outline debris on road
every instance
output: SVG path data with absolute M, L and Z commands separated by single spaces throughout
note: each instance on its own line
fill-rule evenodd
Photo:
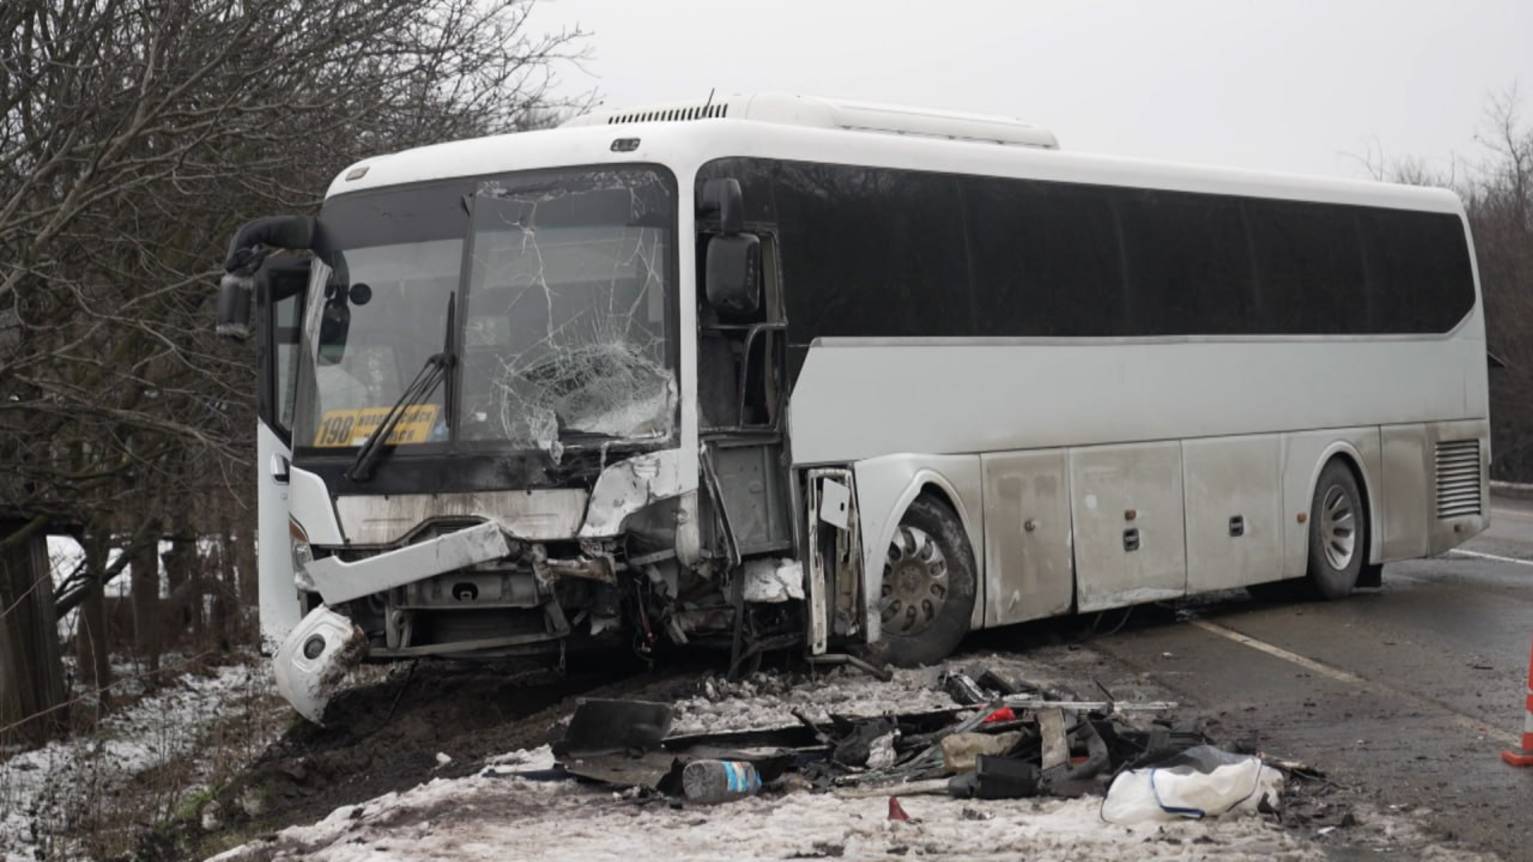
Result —
M 1277 813 L 1284 778 L 1278 770 L 1265 764 L 1257 756 L 1232 754 L 1209 745 L 1199 745 L 1155 766 L 1124 771 L 1115 778 L 1104 800 L 1101 817 L 1109 823 L 1124 824 L 1224 816 L 1230 814 Z
M 762 787 L 761 776 L 750 762 L 730 760 L 701 759 L 689 762 L 683 767 L 681 781 L 683 793 L 687 801 L 700 804 L 714 804 L 739 800 L 756 794 Z
M 556 751 L 548 745 L 486 757 L 477 770 L 339 809 L 319 823 L 288 827 L 221 856 L 225 860 L 356 859 L 359 851 L 376 860 L 446 857 L 492 860 L 512 844 L 530 858 L 620 860 L 663 855 L 674 862 L 737 856 L 741 846 L 760 847 L 770 858 L 1025 855 L 1028 859 L 1184 859 L 1189 845 L 1208 845 L 1208 853 L 1230 860 L 1322 859 L 1335 848 L 1364 845 L 1380 852 L 1433 846 L 1399 816 L 1357 807 L 1349 795 L 1309 766 L 1268 760 L 1291 778 L 1275 806 L 1275 794 L 1257 794 L 1255 816 L 1106 823 L 1101 814 L 1112 780 L 1133 770 L 1154 770 L 1154 790 L 1188 749 L 1220 741 L 1219 719 L 1197 720 L 1159 699 L 1165 692 L 1133 678 L 1114 677 L 1110 689 L 1080 674 L 998 656 L 994 670 L 970 667 L 965 672 L 984 698 L 977 704 L 960 704 L 947 691 L 942 669 L 895 669 L 892 680 L 883 684 L 851 668 L 806 677 L 775 673 L 709 679 L 684 690 L 647 689 L 653 700 L 579 700 Z M 944 741 L 977 735 L 1003 751 L 974 755 L 971 768 L 951 775 L 944 759 Z M 1105 699 L 1084 701 L 1061 680 L 1086 678 Z M 1056 751 L 1044 769 L 1045 723 Z M 697 773 L 709 773 L 714 791 L 699 790 Z M 1246 755 L 1256 746 L 1241 740 L 1226 747 Z M 732 790 L 724 762 L 740 767 Z
M 819 721 L 800 708 L 791 709 L 792 721 L 759 728 L 665 736 L 674 716 L 670 705 L 638 701 L 588 700 L 579 704 L 564 739 L 553 747 L 558 767 L 573 777 L 686 802 L 711 804 L 744 799 L 764 790 L 784 791 L 786 775 L 798 776 L 798 786 L 858 796 L 895 790 L 902 794 L 945 794 L 956 798 L 1011 799 L 1038 796 L 1074 797 L 1106 794 L 1111 777 L 1150 775 L 1198 760 L 1210 740 L 1197 724 L 1175 722 L 1163 715 L 1176 705 L 1164 702 L 1084 701 L 1068 691 L 1012 680 L 989 668 L 973 673 L 947 670 L 931 685 L 962 705 L 936 710 L 887 711 L 879 715 L 848 716 L 830 713 Z M 1211 807 L 1218 801 L 1198 796 L 1192 783 L 1183 780 L 1178 787 Z

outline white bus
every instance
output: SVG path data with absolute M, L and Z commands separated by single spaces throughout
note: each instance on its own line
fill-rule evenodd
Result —
M 1487 527 L 1488 425 L 1484 325 L 1462 205 L 1449 191 L 1158 164 L 1059 151 L 1051 133 L 1006 119 L 765 95 L 586 115 L 557 129 L 450 143 L 364 160 L 336 178 L 317 217 L 276 217 L 247 225 L 232 242 L 219 315 L 224 332 L 255 331 L 260 349 L 261 615 L 284 695 L 314 718 L 345 662 L 433 656 L 546 654 L 607 642 L 650 653 L 665 644 L 728 648 L 737 666 L 772 648 L 868 655 L 906 665 L 940 660 L 969 630 L 1287 580 L 1332 599 L 1379 582 L 1382 563 L 1442 553 Z

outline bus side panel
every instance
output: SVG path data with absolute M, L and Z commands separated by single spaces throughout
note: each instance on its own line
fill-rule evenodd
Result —
M 1427 556 L 1431 513 L 1432 448 L 1429 443 L 1426 424 L 1381 426 L 1381 492 L 1380 496 L 1382 553 L 1384 562 Z
M 1360 490 L 1366 497 L 1370 515 L 1369 536 L 1381 536 L 1379 481 L 1381 463 L 1379 427 L 1375 426 L 1288 433 L 1283 435 L 1283 577 L 1302 577 L 1307 571 L 1311 506 L 1315 487 L 1320 471 L 1332 456 L 1346 456 L 1361 473 Z M 1382 549 L 1380 542 L 1372 541 L 1368 561 L 1378 563 Z
M 1180 441 L 1079 448 L 1069 450 L 1071 497 L 1079 611 L 1091 611 L 1184 596 L 1187 582 L 1184 508 Z
M 1278 434 L 1189 440 L 1182 442 L 1186 500 L 1188 593 L 1245 586 L 1280 579 L 1282 572 L 1281 439 Z
M 984 623 L 990 626 L 1021 622 L 1069 612 L 1073 596 L 1070 495 L 1066 452 L 1062 449 L 988 454 L 981 456 L 984 487 L 985 529 L 984 570 L 987 581 Z

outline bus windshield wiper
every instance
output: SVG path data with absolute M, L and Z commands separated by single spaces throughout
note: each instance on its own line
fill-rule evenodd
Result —
M 452 333 L 454 322 L 455 293 L 448 300 L 447 319 L 448 332 L 443 351 L 430 356 L 414 379 L 382 419 L 377 427 L 360 448 L 354 461 L 344 476 L 354 482 L 366 482 L 371 480 L 375 468 L 385 449 L 386 443 L 403 415 L 411 408 L 427 400 L 447 378 L 456 359 L 452 349 Z

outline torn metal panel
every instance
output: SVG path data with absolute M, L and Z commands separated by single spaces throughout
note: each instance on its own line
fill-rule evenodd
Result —
M 1041 768 L 1047 770 L 1068 764 L 1070 759 L 1070 749 L 1065 733 L 1065 718 L 1062 710 L 1055 708 L 1048 708 L 1037 711 L 1037 720 L 1042 736 Z
M 493 520 L 512 536 L 529 541 L 543 541 L 572 538 L 580 526 L 589 495 L 583 488 L 547 489 L 468 493 L 376 495 L 350 495 L 337 498 L 335 506 L 346 540 L 352 545 L 388 545 L 401 541 L 422 524 L 434 518 L 472 517 Z
M 362 660 L 367 651 L 367 640 L 363 632 L 344 616 L 323 606 L 310 611 L 290 633 L 279 648 L 273 662 L 274 679 L 279 694 L 309 721 L 321 725 L 325 709 L 347 673 Z
M 511 551 L 507 539 L 497 523 L 484 523 L 353 562 L 344 562 L 336 555 L 312 561 L 307 569 L 325 602 L 334 605 L 465 567 L 505 557 Z
M 535 553 L 532 559 L 533 571 L 541 582 L 548 583 L 559 578 L 570 577 L 587 579 L 612 584 L 617 582 L 615 563 L 610 556 L 597 556 L 562 559 L 551 559 L 540 556 Z
M 862 539 L 852 471 L 840 468 L 811 469 L 807 474 L 806 515 L 810 529 L 808 539 L 809 563 L 806 580 L 810 608 L 808 637 L 811 656 L 825 653 L 831 632 L 844 637 L 865 630 L 870 638 L 876 636 L 877 629 L 863 627 L 859 605 Z M 832 558 L 828 559 L 820 525 L 823 521 L 834 533 Z M 830 521 L 824 521 L 822 515 L 827 499 L 834 515 Z M 837 525 L 845 511 L 845 528 Z M 869 611 L 869 616 L 876 620 L 877 614 L 875 609 Z
M 679 449 L 669 449 L 635 456 L 611 465 L 604 469 L 593 487 L 584 522 L 578 535 L 581 539 L 613 537 L 621 533 L 624 519 L 650 504 L 679 494 L 683 491 L 680 471 L 681 453 Z

